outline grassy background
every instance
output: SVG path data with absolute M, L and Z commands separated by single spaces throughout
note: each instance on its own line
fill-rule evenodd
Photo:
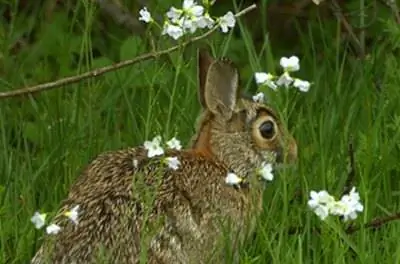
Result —
M 350 137 L 354 139 L 356 167 L 355 184 L 365 204 L 365 210 L 355 222 L 359 225 L 377 217 L 389 215 L 399 210 L 400 93 L 399 57 L 400 31 L 388 9 L 381 6 L 373 21 L 370 8 L 362 9 L 364 1 L 350 1 L 346 6 L 353 14 L 350 21 L 357 26 L 368 27 L 367 35 L 359 34 L 368 54 L 365 58 L 359 58 L 350 51 L 348 38 L 343 38 L 337 20 L 321 18 L 319 13 L 311 13 L 311 18 L 305 25 L 295 21 L 292 42 L 270 31 L 266 26 L 268 14 L 262 10 L 256 23 L 241 18 L 232 34 L 215 33 L 201 45 L 209 45 L 216 56 L 227 56 L 235 61 L 241 72 L 243 89 L 253 95 L 257 89 L 252 75 L 256 71 L 277 71 L 280 56 L 298 55 L 301 60 L 301 70 L 295 76 L 314 82 L 309 94 L 292 90 L 275 92 L 264 90 L 271 104 L 278 109 L 298 142 L 299 150 L 299 162 L 296 168 L 277 177 L 265 192 L 266 209 L 254 239 L 241 249 L 242 263 L 400 263 L 400 223 L 393 222 L 376 230 L 363 228 L 350 236 L 344 232 L 346 225 L 334 218 L 321 222 L 306 206 L 309 191 L 324 189 L 337 196 L 341 194 L 347 180 L 348 162 L 347 150 Z M 36 210 L 55 211 L 82 167 L 101 152 L 138 145 L 159 133 L 166 139 L 176 135 L 186 145 L 194 131 L 194 123 L 200 108 L 197 101 L 196 52 L 197 44 L 168 56 L 139 64 L 93 79 L 37 95 L 0 101 L 0 263 L 27 263 L 40 244 L 41 231 L 35 230 L 29 219 Z M 53 1 L 41 1 L 40 5 L 26 2 L 26 6 L 20 6 L 23 1 L 6 1 L 2 8 L 3 21 L 0 25 L 0 92 L 60 78 L 129 58 L 147 51 L 150 38 L 136 36 L 101 13 L 93 1 L 65 1 L 62 6 L 52 5 Z M 181 1 L 154 1 L 147 5 L 153 13 L 163 14 L 171 4 L 180 6 Z M 217 15 L 235 9 L 236 4 L 229 2 L 217 5 L 212 13 Z M 172 41 L 156 37 L 155 44 L 160 49 L 174 45 Z M 135 15 L 140 6 L 134 1 L 122 1 Z M 288 232 L 291 227 L 301 227 L 295 235 Z M 261 0 L 260 9 L 264 10 L 268 2 Z M 303 195 L 292 200 L 299 189 Z M 278 20 L 274 27 L 281 26 Z

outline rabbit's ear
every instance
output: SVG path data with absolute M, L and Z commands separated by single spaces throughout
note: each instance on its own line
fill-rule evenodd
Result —
M 205 101 L 205 88 L 207 73 L 211 64 L 214 62 L 214 58 L 210 55 L 208 51 L 204 49 L 199 49 L 198 54 L 198 95 L 200 103 L 203 108 L 207 108 Z
M 237 69 L 231 61 L 227 59 L 221 59 L 223 60 L 214 61 L 210 66 L 208 70 L 207 75 L 205 86 L 205 102 L 207 107 L 210 111 L 216 115 L 220 116 L 226 120 L 230 119 L 235 108 L 238 99 L 239 91 L 239 74 Z

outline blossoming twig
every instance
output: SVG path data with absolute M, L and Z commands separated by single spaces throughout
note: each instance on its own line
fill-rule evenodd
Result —
M 280 87 L 284 87 L 288 88 L 292 86 L 296 88 L 302 92 L 308 92 L 310 88 L 311 84 L 310 82 L 296 78 L 291 76 L 290 72 L 297 72 L 300 68 L 300 59 L 296 56 L 292 56 L 288 58 L 283 56 L 280 60 L 280 65 L 283 69 L 283 73 L 279 76 L 276 76 L 270 73 L 262 72 L 256 72 L 254 75 L 256 83 L 261 86 L 267 86 L 272 89 L 276 90 Z M 255 101 L 261 99 L 257 96 L 252 98 Z
M 192 38 L 182 43 L 164 50 L 153 52 L 147 53 L 139 56 L 132 59 L 126 60 L 110 65 L 103 67 L 98 68 L 81 74 L 59 79 L 55 81 L 45 83 L 37 85 L 6 92 L 0 92 L 0 99 L 8 98 L 50 90 L 59 87 L 69 84 L 76 83 L 86 79 L 103 75 L 106 73 L 110 72 L 141 62 L 164 55 L 168 54 L 188 45 L 194 42 L 198 41 L 207 37 L 220 27 L 217 25 L 203 34 Z M 235 14 L 235 17 L 239 17 L 252 10 L 256 8 L 256 3 Z
M 357 214 L 363 211 L 364 207 L 361 202 L 359 193 L 356 190 L 354 186 L 348 194 L 343 195 L 340 200 L 337 200 L 325 190 L 319 191 L 318 192 L 314 191 L 310 191 L 310 200 L 308 201 L 308 205 L 321 220 L 326 219 L 330 215 L 334 215 L 343 217 L 343 221 L 353 220 L 357 218 Z

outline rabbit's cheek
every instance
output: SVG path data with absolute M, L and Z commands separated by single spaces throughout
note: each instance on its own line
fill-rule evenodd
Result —
M 279 154 L 279 150 L 278 147 L 276 151 L 262 151 L 262 155 L 263 161 L 262 159 L 261 163 L 264 162 L 271 163 L 275 163 Z
M 285 150 L 281 153 L 285 155 L 282 156 L 283 159 L 282 162 L 289 163 L 295 163 L 297 159 L 298 153 L 297 147 L 297 143 L 293 137 L 289 137 L 284 144 L 284 146 L 282 150 Z

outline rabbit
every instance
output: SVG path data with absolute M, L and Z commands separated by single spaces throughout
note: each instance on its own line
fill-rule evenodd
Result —
M 140 263 L 161 264 L 223 263 L 225 242 L 233 254 L 251 231 L 255 220 L 262 211 L 262 199 L 263 185 L 255 175 L 255 169 L 265 162 L 273 164 L 295 162 L 297 158 L 297 143 L 272 109 L 241 94 L 238 71 L 233 62 L 226 58 L 214 59 L 207 50 L 199 50 L 198 55 L 198 91 L 201 113 L 197 122 L 197 130 L 187 148 L 181 150 L 167 149 L 163 155 L 147 158 L 148 151 L 142 146 L 100 154 L 87 166 L 70 189 L 68 196 L 63 202 L 53 221 L 62 228 L 57 235 L 46 235 L 41 246 L 32 259 L 31 264 L 55 263 L 109 263 L 132 264 Z M 78 224 L 63 216 L 64 212 L 79 204 Z M 162 165 L 163 157 L 177 157 L 181 165 L 175 170 Z M 241 176 L 244 180 L 236 185 L 226 184 L 226 175 L 231 172 Z

